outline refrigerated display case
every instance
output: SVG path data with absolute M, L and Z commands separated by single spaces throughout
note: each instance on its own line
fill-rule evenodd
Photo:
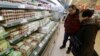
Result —
M 51 6 L 47 4 L 45 8 L 45 6 L 39 6 L 34 4 L 39 4 L 35 2 L 32 1 L 34 0 L 9 0 L 3 1 L 5 0 L 0 0 L 0 9 L 1 7 L 0 12 L 0 56 L 37 56 L 42 55 L 42 51 L 44 52 L 46 45 L 47 47 L 50 40 L 51 38 L 52 40 L 52 35 L 54 34 L 58 27 L 59 23 L 60 22 L 56 22 L 51 20 L 52 16 L 50 12 L 51 11 L 53 10 L 48 6 Z M 42 3 L 41 3 L 42 5 L 44 4 Z

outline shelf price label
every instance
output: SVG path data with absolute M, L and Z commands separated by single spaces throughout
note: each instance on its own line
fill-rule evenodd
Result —
M 44 40 L 42 43 L 45 44 Z
M 44 45 L 41 43 L 40 42 L 39 47 L 42 47 Z
M 38 54 L 35 50 L 34 54 L 37 55 Z
M 25 34 L 25 38 L 26 37 L 29 35 Z
M 3 16 L 0 16 L 0 21 L 4 20 Z
M 23 19 L 21 22 L 21 23 L 25 23 L 28 22 L 27 19 Z
M 25 8 L 25 4 L 21 4 L 17 7 L 20 8 Z
M 47 40 L 49 38 L 46 37 L 45 39 Z
M 26 33 L 29 35 L 32 33 L 29 31 Z

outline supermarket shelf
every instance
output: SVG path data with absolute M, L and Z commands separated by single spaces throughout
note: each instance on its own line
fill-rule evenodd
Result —
M 6 39 L 4 38 L 8 37 L 8 32 L 4 32 L 6 33 L 0 34 L 0 40 L 2 39 Z
M 25 11 L 25 9 L 32 10 L 51 10 L 49 9 L 45 9 L 44 7 L 40 7 L 32 5 L 21 3 L 14 3 L 6 1 L 0 1 L 0 8 L 3 9 L 16 9 L 14 10 L 18 9 L 16 10 L 20 9 L 24 9 Z
M 37 18 L 32 19 L 34 18 L 30 18 L 26 21 L 31 22 L 41 20 L 45 17 L 41 17 L 36 19 Z
M 30 35 L 34 32 L 36 32 L 34 30 L 30 32 L 26 32 L 20 35 L 17 36 L 16 35 L 14 39 L 10 40 L 7 40 L 11 43 L 10 44 L 14 45 L 18 43 L 29 36 Z M 37 31 L 37 30 L 36 29 L 36 31 Z
M 18 36 L 17 35 L 14 39 L 10 40 L 9 39 L 10 44 L 14 45 L 15 44 L 16 44 L 22 40 L 26 37 L 27 37 L 27 33 L 23 33 L 25 34 L 22 34 Z
M 23 21 L 21 19 L 19 20 L 13 21 L 9 21 L 7 24 L 3 24 L 3 26 L 8 28 L 14 26 L 16 26 L 22 23 L 19 21 Z
M 3 26 L 7 28 L 19 25 L 25 24 L 31 22 L 37 21 L 43 19 L 45 17 L 41 17 L 37 19 L 33 17 L 29 18 L 31 17 L 25 19 L 24 17 L 22 20 L 22 18 L 15 21 L 11 21 L 6 24 L 3 24 Z
M 20 4 L 21 3 L 13 3 L 5 1 L 0 1 L 0 8 L 6 8 L 7 10 L 7 8 L 11 9 L 15 9 L 20 7 L 21 9 Z M 23 8 L 24 8 L 24 7 L 23 6 Z
M 40 54 L 46 45 L 53 33 L 56 29 L 58 25 L 58 23 L 51 31 L 48 35 L 47 33 L 47 35 L 42 41 L 35 49 L 30 56 L 40 56 Z
M 0 56 L 5 56 L 9 53 L 12 48 L 7 48 L 7 49 L 1 52 L 0 51 Z

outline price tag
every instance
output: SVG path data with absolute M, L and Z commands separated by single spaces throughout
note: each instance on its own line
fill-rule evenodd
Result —
M 22 23 L 26 23 L 27 21 L 27 19 L 23 19 L 21 22 Z
M 6 49 L 7 53 L 6 51 L 6 54 L 10 53 L 10 48 Z
M 19 8 L 25 8 L 25 4 L 22 4 L 17 7 Z
M 38 54 L 35 50 L 34 54 L 37 55 Z
M 44 45 L 41 43 L 40 42 L 39 47 L 42 47 Z
M 0 21 L 3 20 L 4 20 L 3 16 L 0 16 Z
M 8 41 L 11 43 L 13 43 L 13 41 L 11 40 Z
M 46 37 L 45 39 L 47 40 L 49 38 Z
M 36 5 L 35 7 L 34 5 L 34 9 L 37 9 Z
M 32 33 L 30 31 L 26 33 L 29 35 Z
M 5 29 L 1 26 L 0 25 L 0 30 L 4 30 Z
M 42 43 L 45 44 L 44 40 Z
M 25 34 L 25 38 L 26 37 L 29 35 Z

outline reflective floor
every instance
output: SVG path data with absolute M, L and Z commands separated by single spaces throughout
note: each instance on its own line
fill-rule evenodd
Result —
M 95 49 L 99 55 L 100 56 L 100 29 L 97 33 L 96 39 L 95 43 L 96 41 L 95 45 Z
M 64 30 L 63 25 L 62 23 L 59 27 L 60 29 L 59 35 L 57 41 L 56 39 L 56 43 L 53 49 L 51 56 L 73 56 L 72 53 L 68 54 L 66 54 L 66 52 L 69 42 L 67 42 L 67 44 L 66 48 L 65 48 L 61 50 L 59 48 L 62 44 L 64 34 Z M 100 32 L 99 30 L 96 37 L 96 41 L 95 48 L 96 50 L 99 55 L 100 56 Z

